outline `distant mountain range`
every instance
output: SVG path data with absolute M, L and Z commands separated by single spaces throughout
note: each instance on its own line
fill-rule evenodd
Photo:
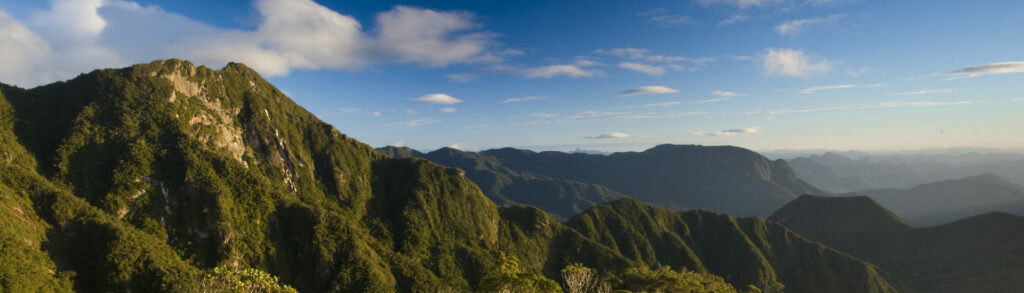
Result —
M 826 153 L 793 158 L 788 161 L 798 177 L 817 187 L 836 193 L 840 193 L 875 189 L 910 188 L 924 184 L 985 174 L 995 174 L 1017 184 L 1024 184 L 1024 154 L 1016 153 L 977 153 L 973 152 L 949 154 L 915 153 L 880 155 L 874 155 L 866 153 L 852 152 L 842 153 L 826 152 Z
M 1015 292 L 1024 287 L 1024 234 L 1024 217 L 997 212 L 978 215 L 946 224 L 927 228 L 911 228 L 871 198 L 862 196 L 852 197 L 822 197 L 805 195 L 789 203 L 769 218 L 812 240 L 820 242 L 875 264 L 897 275 L 912 287 L 923 292 Z
M 682 273 L 666 273 L 646 279 L 649 286 L 667 280 L 693 289 L 705 285 L 771 288 L 779 281 L 791 292 L 907 292 L 900 279 L 858 259 L 806 239 L 774 223 L 701 211 L 672 211 L 627 199 L 597 204 L 622 195 L 595 186 L 599 180 L 611 189 L 663 203 L 757 214 L 813 189 L 795 178 L 784 161 L 773 162 L 746 150 L 728 147 L 660 146 L 644 152 L 601 155 L 542 153 L 505 149 L 474 154 L 445 149 L 435 155 L 481 168 L 449 168 L 420 158 L 393 159 L 346 135 L 300 107 L 246 65 L 232 63 L 217 71 L 181 60 L 165 60 L 119 69 L 97 70 L 66 81 L 26 90 L 0 84 L 0 260 L 0 292 L 179 292 L 264 290 L 282 292 L 285 285 L 303 292 L 465 292 L 543 284 L 546 292 L 559 292 L 560 270 L 575 262 L 597 270 L 605 280 L 666 265 L 697 272 L 698 279 L 677 279 Z M 551 188 L 566 188 L 566 200 L 588 199 L 594 206 L 562 223 L 537 208 L 521 206 L 498 207 L 468 177 L 474 173 L 535 187 L 537 197 L 554 197 Z M 504 196 L 532 194 L 492 183 Z
M 910 189 L 887 189 L 867 190 L 856 193 L 871 197 L 906 221 L 910 225 L 916 227 L 930 226 L 947 223 L 963 218 L 996 211 L 1024 215 L 1024 187 L 1012 183 L 998 176 L 991 174 L 985 174 L 961 179 L 946 180 L 938 182 L 920 185 Z
M 476 153 L 446 148 L 424 154 L 405 148 L 386 147 L 377 150 L 399 157 L 419 156 L 441 164 L 464 169 L 489 197 L 499 203 L 517 203 L 534 205 L 553 213 L 567 217 L 593 204 L 628 195 L 643 201 L 674 209 L 704 209 L 739 216 L 766 216 L 797 196 L 808 193 L 823 194 L 827 193 L 799 180 L 786 162 L 781 160 L 772 161 L 754 152 L 742 148 L 727 146 L 660 145 L 642 152 L 631 152 L 596 155 L 579 153 L 537 152 L 510 148 L 494 149 Z

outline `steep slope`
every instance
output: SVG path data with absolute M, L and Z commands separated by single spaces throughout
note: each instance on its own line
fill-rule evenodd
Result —
M 985 174 L 960 179 L 948 180 L 922 185 L 909 189 L 890 189 L 866 190 L 859 192 L 874 199 L 904 219 L 911 225 L 916 227 L 931 226 L 948 223 L 958 219 L 991 212 L 1005 212 L 1024 216 L 1024 187 L 1010 182 L 998 176 L 991 174 Z
M 774 282 L 783 282 L 788 292 L 888 292 L 907 291 L 896 279 L 868 264 L 814 242 L 809 241 L 781 226 L 758 218 L 737 218 L 705 211 L 677 212 L 651 206 L 632 199 L 622 199 L 589 210 L 571 219 L 567 224 L 586 236 L 607 244 L 628 258 L 640 260 L 648 265 L 682 266 L 719 275 L 739 288 L 744 284 L 756 284 L 764 288 Z M 828 268 L 843 267 L 839 271 Z
M 408 148 L 392 147 L 378 148 L 378 150 L 396 157 L 406 157 L 411 156 L 425 158 L 435 163 L 460 168 L 466 171 L 466 176 L 478 185 L 491 200 L 500 205 L 505 206 L 520 204 L 536 206 L 565 220 L 595 205 L 619 198 L 625 197 L 625 195 L 600 185 L 580 182 L 571 180 L 553 178 L 510 169 L 495 157 L 482 153 L 468 152 L 446 147 L 424 154 Z
M 0 144 L 0 255 L 9 260 L 0 265 L 0 285 L 4 291 L 77 291 L 194 292 L 209 284 L 211 272 L 254 269 L 280 277 L 280 282 L 304 292 L 409 292 L 470 291 L 504 268 L 503 255 L 519 259 L 527 272 L 538 272 L 557 280 L 561 267 L 578 262 L 608 274 L 651 264 L 628 256 L 555 220 L 539 210 L 524 207 L 498 208 L 459 169 L 440 166 L 422 159 L 392 159 L 343 134 L 300 107 L 246 66 L 232 63 L 217 71 L 184 61 L 166 60 L 119 69 L 97 70 L 67 81 L 27 90 L 0 85 Z M 828 271 L 857 271 L 858 263 L 829 262 Z M 849 274 L 860 281 L 889 286 L 886 280 Z M 746 263 L 718 264 L 726 271 L 742 271 Z M 733 254 L 728 245 L 714 253 Z M 692 230 L 712 229 L 695 223 Z
M 910 228 L 903 224 L 894 216 L 868 197 L 824 197 L 804 196 L 788 204 L 769 218 L 783 224 L 811 240 L 815 240 L 875 264 L 898 276 L 913 288 L 925 292 L 1008 292 L 1024 286 L 1024 269 L 1019 264 L 1024 261 L 1024 237 L 1019 231 L 1024 228 L 1024 218 L 1003 213 L 989 213 L 938 226 L 926 228 Z
M 797 179 L 785 161 L 772 161 L 754 152 L 741 148 L 725 146 L 709 147 L 689 145 L 661 145 L 642 152 L 615 153 L 610 155 L 569 154 L 558 152 L 535 152 L 508 148 L 485 151 L 481 154 L 493 156 L 510 169 L 546 176 L 602 185 L 644 201 L 671 208 L 707 209 L 737 216 L 765 216 L 801 194 L 810 193 L 825 193 Z

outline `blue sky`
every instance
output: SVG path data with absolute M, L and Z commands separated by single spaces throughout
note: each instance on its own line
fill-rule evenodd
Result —
M 132 1 L 120 0 L 0 1 L 0 8 L 0 81 L 27 87 L 69 78 L 94 68 L 117 67 L 159 59 L 183 58 L 218 69 L 230 60 L 249 64 L 301 105 L 343 132 L 374 146 L 397 144 L 426 150 L 455 145 L 468 151 L 507 146 L 547 150 L 595 149 L 608 151 L 641 150 L 659 143 L 734 145 L 760 150 L 795 149 L 884 150 L 954 147 L 1024 148 L 1024 37 L 1024 1 L 701 0 L 687 1 L 328 1 L 290 0 L 218 1 Z

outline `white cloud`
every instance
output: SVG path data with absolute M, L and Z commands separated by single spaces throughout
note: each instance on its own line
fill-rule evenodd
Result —
M 912 95 L 935 94 L 940 94 L 951 93 L 955 92 L 955 90 L 949 89 L 943 89 L 939 90 L 925 90 L 905 92 L 891 93 L 885 95 L 888 96 L 899 96 Z
M 802 50 L 785 48 L 786 49 L 769 49 L 768 52 L 762 55 L 763 66 L 767 74 L 781 76 L 808 77 L 815 74 L 821 74 L 826 73 L 831 69 L 832 63 L 827 60 L 821 60 L 808 56 Z
M 438 93 L 426 95 L 412 99 L 410 100 L 413 101 L 426 103 L 441 104 L 455 104 L 462 103 L 463 100 L 458 99 L 446 94 Z
M 438 110 L 438 112 L 443 113 L 451 113 L 456 112 L 456 108 L 452 107 L 446 107 Z
M 405 141 L 400 139 L 401 140 L 396 141 L 390 145 L 397 147 L 402 147 L 406 145 L 406 143 Z
M 430 117 L 424 118 L 400 122 L 396 122 L 383 125 L 385 126 L 398 127 L 416 127 L 436 123 L 442 121 L 440 118 L 434 117 Z
M 733 15 L 728 18 L 724 19 L 717 24 L 722 25 L 729 25 L 737 23 L 742 22 L 748 19 L 748 16 L 747 16 L 743 14 L 736 14 L 734 15 Z
M 503 100 L 502 103 L 507 103 L 522 102 L 536 100 L 544 99 L 544 97 L 538 96 L 527 96 L 529 97 L 524 97 L 510 98 Z
M 798 34 L 811 26 L 825 24 L 834 24 L 846 16 L 845 14 L 834 14 L 827 17 L 821 17 L 805 19 L 800 19 L 787 21 L 780 24 L 775 27 L 776 32 L 781 35 L 793 35 Z
M 576 65 L 562 64 L 560 65 L 553 65 L 533 67 L 514 67 L 499 65 L 494 67 L 496 70 L 501 71 L 515 73 L 527 78 L 549 78 L 561 76 L 574 77 L 591 77 L 600 75 L 600 71 L 596 70 L 588 70 Z
M 585 137 L 583 138 L 590 139 L 615 139 L 628 138 L 632 136 L 628 134 L 620 132 L 610 132 L 612 133 L 607 133 L 594 136 Z
M 665 28 L 694 23 L 691 17 L 677 14 L 669 14 L 667 9 L 663 8 L 658 8 L 642 12 L 636 14 L 639 16 L 643 16 L 648 17 L 648 22 L 653 23 L 661 27 Z
M 1024 61 L 1020 61 L 1016 62 L 1007 62 L 995 63 L 978 66 L 971 66 L 943 73 L 946 75 L 965 77 L 973 77 L 982 75 L 995 74 L 1020 73 L 1024 73 Z
M 665 73 L 665 68 L 663 67 L 649 65 L 640 63 L 628 62 L 622 62 L 617 65 L 621 68 L 643 73 L 650 75 L 661 75 Z
M 694 1 L 703 6 L 718 5 L 728 5 L 737 7 L 743 9 L 753 7 L 761 7 L 783 2 L 782 0 L 696 0 Z
M 628 96 L 650 94 L 662 94 L 677 93 L 678 90 L 663 86 L 644 86 L 639 88 L 627 90 L 620 93 L 619 96 Z
M 825 111 L 856 110 L 863 109 L 892 108 L 917 107 L 931 107 L 942 106 L 965 105 L 975 103 L 972 101 L 934 102 L 935 101 L 920 101 L 918 102 L 885 102 L 869 104 L 850 105 L 830 106 L 808 107 L 768 111 L 770 117 L 780 114 L 806 113 L 810 112 Z
M 673 101 L 671 102 L 658 103 L 644 104 L 643 107 L 663 107 L 677 105 L 682 103 L 677 101 Z
M 734 92 L 728 91 L 716 90 L 711 93 L 712 96 L 719 97 L 734 97 L 739 96 L 741 95 Z
M 481 31 L 472 14 L 464 12 L 447 12 L 400 6 L 377 15 L 373 29 L 366 29 L 353 17 L 341 14 L 310 0 L 254 0 L 254 6 L 259 16 L 255 30 L 223 29 L 167 11 L 155 5 L 146 6 L 127 0 L 53 0 L 47 9 L 31 12 L 30 21 L 23 23 L 16 21 L 4 12 L 0 13 L 0 48 L 11 54 L 0 54 L 0 77 L 22 86 L 30 86 L 71 77 L 91 69 L 124 66 L 156 59 L 183 58 L 204 65 L 219 67 L 228 62 L 241 62 L 266 75 L 283 75 L 294 69 L 318 70 L 322 69 L 349 70 L 380 63 L 418 64 L 432 67 L 458 63 L 497 62 L 504 56 L 515 55 L 515 50 L 496 51 L 495 34 Z
M 650 50 L 641 48 L 615 48 L 611 49 L 598 49 L 594 51 L 597 54 L 603 54 L 621 57 L 636 58 L 643 58 L 647 56 L 650 52 Z
M 818 86 L 801 89 L 799 92 L 801 94 L 813 94 L 819 91 L 825 90 L 846 89 L 856 87 L 852 84 L 842 84 L 840 85 L 834 85 Z
M 589 110 L 586 111 L 564 115 L 563 116 L 564 118 L 571 119 L 590 119 L 606 117 L 627 114 L 622 112 L 600 112 Z
M 375 117 L 380 117 L 382 115 L 381 112 L 374 112 L 371 114 Z
M 712 132 L 706 132 L 699 130 L 691 133 L 698 136 L 712 137 L 721 136 L 729 136 L 744 135 L 755 134 L 761 132 L 762 128 L 760 127 L 748 127 L 750 128 L 731 129 Z
M 549 113 L 534 113 L 529 115 L 529 116 L 534 117 L 546 118 L 550 118 L 559 117 L 560 115 L 561 114 Z

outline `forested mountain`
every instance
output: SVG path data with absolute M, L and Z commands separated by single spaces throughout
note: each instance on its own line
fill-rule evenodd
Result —
M 423 157 L 440 164 L 462 168 L 469 171 L 469 175 L 496 203 L 509 202 L 535 205 L 555 214 L 570 216 L 582 208 L 626 195 L 670 209 L 704 209 L 739 216 L 766 216 L 792 199 L 804 193 L 822 194 L 826 193 L 797 179 L 787 163 L 781 160 L 771 161 L 756 153 L 742 148 L 727 146 L 666 145 L 655 146 L 643 152 L 630 152 L 601 155 L 547 151 L 538 153 L 533 151 L 510 148 L 494 149 L 476 153 L 444 148 L 425 154 L 406 148 L 387 147 L 378 149 L 385 153 Z M 552 198 L 560 203 L 553 206 L 544 202 Z M 564 203 L 573 203 L 567 208 Z M 549 198 L 537 198 L 542 195 Z
M 792 292 L 888 292 L 901 289 L 900 281 L 876 270 L 874 266 L 807 240 L 773 223 L 703 212 L 672 212 L 626 199 L 598 206 L 562 224 L 538 209 L 527 207 L 498 208 L 460 169 L 440 166 L 424 159 L 392 159 L 347 136 L 300 107 L 246 66 L 234 63 L 216 71 L 184 61 L 166 60 L 119 69 L 97 70 L 67 81 L 30 89 L 0 86 L 0 234 L 0 285 L 6 291 L 160 292 L 237 291 L 242 284 L 272 291 L 417 292 L 495 291 L 512 288 L 533 291 L 559 291 L 562 270 L 574 262 L 595 269 L 612 288 L 654 291 L 668 278 L 670 285 L 713 288 L 719 293 L 733 290 L 713 273 L 739 288 L 751 285 L 770 288 L 780 281 Z M 809 189 L 778 164 L 747 155 L 759 164 L 740 163 L 755 181 L 734 191 L 767 187 L 782 190 L 768 198 L 786 198 L 790 188 Z M 696 166 L 710 166 L 733 155 L 714 157 L 696 151 L 690 159 L 658 157 L 673 164 L 710 160 Z M 709 168 L 704 176 L 722 175 L 733 162 L 722 161 L 723 169 Z M 687 268 L 688 272 L 650 270 L 664 264 Z M 653 165 L 652 171 L 671 170 L 670 165 Z M 752 200 L 747 206 L 775 202 Z M 724 152 L 746 153 L 738 149 L 723 148 Z
M 484 153 L 468 152 L 450 148 L 443 148 L 424 154 L 410 148 L 389 146 L 377 150 L 396 158 L 417 157 L 424 158 L 436 163 L 465 170 L 467 177 L 477 184 L 490 199 L 501 206 L 520 204 L 535 206 L 564 220 L 577 214 L 595 205 L 627 196 L 601 185 L 539 175 L 510 169 L 495 157 Z
M 857 193 L 871 197 L 906 221 L 910 225 L 916 227 L 930 226 L 947 223 L 960 219 L 981 214 L 993 212 L 1004 212 L 1019 215 L 1024 215 L 1024 188 L 993 174 L 985 174 L 960 179 L 948 180 L 922 185 L 909 189 L 888 189 L 866 190 Z
M 912 287 L 923 292 L 1007 292 L 1016 291 L 1024 285 L 1024 267 L 1020 266 L 1024 259 L 1024 234 L 1020 233 L 1024 226 L 1024 217 L 996 212 L 979 215 L 942 225 L 925 228 L 911 228 L 890 212 L 869 197 L 821 197 L 806 195 L 788 204 L 771 216 L 770 220 L 775 221 L 812 240 L 819 241 L 836 249 L 873 263 L 903 279 Z

